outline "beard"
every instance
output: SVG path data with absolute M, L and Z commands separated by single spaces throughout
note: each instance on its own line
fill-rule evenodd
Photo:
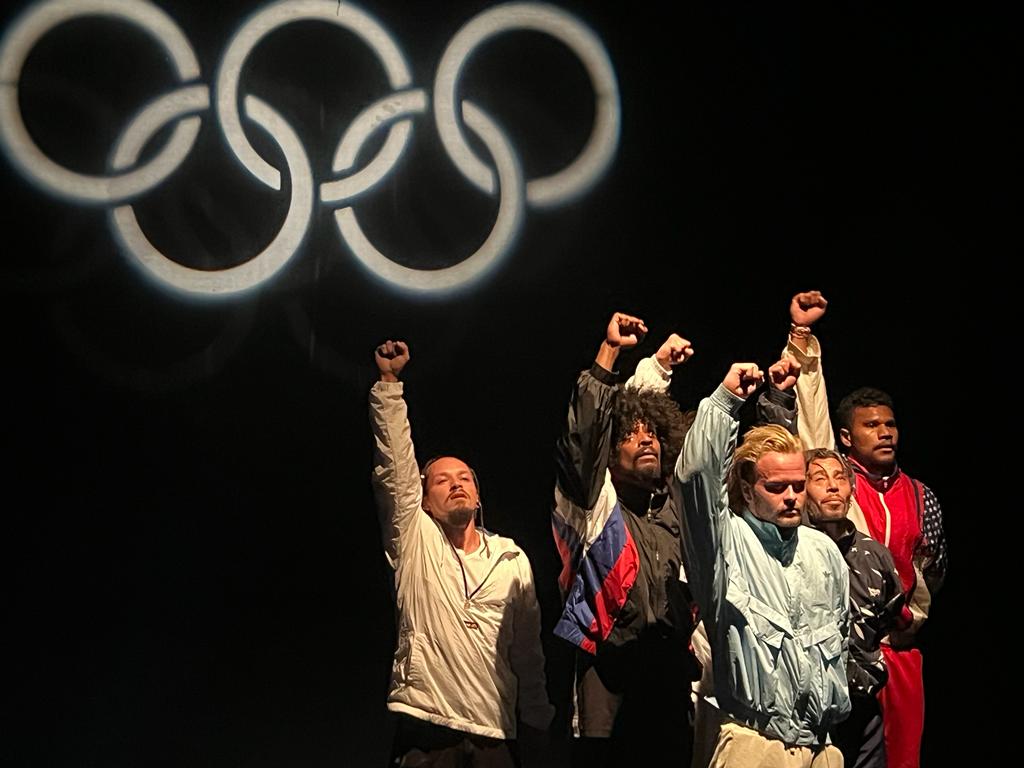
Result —
M 460 528 L 466 527 L 475 517 L 477 508 L 469 506 L 460 506 L 448 510 L 445 516 L 447 524 L 453 527 Z
M 633 483 L 645 487 L 655 487 L 661 484 L 662 480 L 662 476 L 660 463 L 649 463 L 645 462 L 639 466 L 634 466 L 628 474 Z
M 656 482 L 660 482 L 662 479 L 662 468 L 660 462 L 655 464 L 645 464 L 637 470 L 638 475 L 649 481 Z
M 808 495 L 806 499 L 805 508 L 805 512 L 811 521 L 818 523 L 833 522 L 844 519 L 848 513 L 849 503 L 840 507 L 833 502 L 828 502 L 828 508 L 823 507 L 816 502 Z

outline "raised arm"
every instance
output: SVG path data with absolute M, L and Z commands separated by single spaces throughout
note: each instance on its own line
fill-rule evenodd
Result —
M 569 503 L 581 510 L 594 510 L 604 484 L 612 437 L 612 413 L 616 392 L 616 377 L 613 371 L 621 349 L 635 346 L 647 331 L 641 319 L 621 313 L 614 313 L 606 329 L 606 336 L 600 347 L 593 366 L 580 374 L 569 405 L 565 430 L 556 444 L 556 472 L 557 492 Z
M 403 342 L 389 340 L 375 349 L 375 357 L 380 377 L 371 389 L 369 397 L 370 418 L 374 441 L 374 464 L 373 481 L 381 522 L 385 552 L 392 567 L 397 569 L 400 561 L 403 541 L 423 520 L 425 513 L 421 510 L 422 491 L 403 391 L 403 383 L 399 381 L 399 375 L 410 359 L 408 346 Z
M 689 582 L 706 622 L 715 620 L 714 604 L 724 597 L 725 584 L 722 557 L 722 538 L 727 519 L 730 514 L 726 482 L 738 434 L 738 413 L 744 401 L 762 383 L 764 375 L 754 363 L 734 363 L 717 389 L 700 403 L 695 420 L 688 433 L 676 467 L 675 491 L 682 506 L 682 538 Z
M 626 387 L 641 390 L 666 391 L 669 385 L 674 367 L 687 361 L 694 353 L 691 343 L 674 332 L 666 340 L 655 354 L 650 357 L 642 359 L 638 364 L 635 373 L 626 381 Z
M 795 294 L 790 303 L 791 328 L 784 355 L 797 361 L 801 367 L 801 374 L 796 386 L 799 413 L 798 420 L 798 433 L 805 450 L 816 448 L 835 449 L 835 438 L 830 420 L 827 392 L 821 360 L 821 348 L 818 340 L 812 333 L 812 326 L 826 313 L 827 301 L 818 290 Z
M 797 434 L 797 413 L 796 383 L 799 377 L 801 366 L 796 360 L 784 357 L 769 367 L 767 374 L 769 386 L 763 389 L 757 400 L 757 423 L 762 424 L 774 424 L 782 427 L 792 434 Z

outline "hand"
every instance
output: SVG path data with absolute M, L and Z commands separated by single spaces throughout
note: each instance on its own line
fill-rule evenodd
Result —
M 793 298 L 790 305 L 790 311 L 792 322 L 798 326 L 810 327 L 826 313 L 827 302 L 820 291 L 810 291 L 796 294 Z
M 656 359 L 663 369 L 667 370 L 678 364 L 686 362 L 694 353 L 689 341 L 673 333 L 668 338 L 662 345 L 655 355 Z
M 788 390 L 795 386 L 800 373 L 801 368 L 800 363 L 795 360 L 788 358 L 783 358 L 771 366 L 768 370 L 770 385 L 777 390 L 784 391 Z
M 381 381 L 398 381 L 399 375 L 402 370 L 409 361 L 410 357 L 408 346 L 405 342 L 388 340 L 375 349 L 375 358 L 380 375 Z
M 607 328 L 605 341 L 611 348 L 629 348 L 638 344 L 644 337 L 647 332 L 647 328 L 641 319 L 622 313 L 616 312 L 612 317 Z
M 764 379 L 764 375 L 754 363 L 733 363 L 723 382 L 723 386 L 735 395 L 745 399 L 759 387 Z

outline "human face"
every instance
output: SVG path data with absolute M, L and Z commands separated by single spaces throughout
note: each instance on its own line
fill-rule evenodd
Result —
M 751 513 L 758 518 L 782 528 L 795 528 L 801 524 L 801 513 L 805 500 L 805 465 L 802 453 L 788 453 L 770 452 L 761 457 L 756 464 L 756 481 L 752 484 L 744 480 L 742 485 L 744 498 Z
M 817 523 L 837 521 L 845 518 L 848 513 L 852 489 L 845 466 L 835 458 L 819 458 L 812 461 L 807 468 L 807 510 L 809 518 Z
M 657 485 L 661 480 L 661 471 L 660 442 L 654 431 L 641 422 L 638 422 L 631 433 L 623 439 L 618 448 L 618 463 L 610 468 L 614 478 L 643 486 Z
M 465 528 L 472 522 L 479 507 L 479 492 L 472 471 L 466 463 L 454 457 L 443 457 L 432 462 L 428 468 L 422 505 L 424 510 L 444 526 L 459 528 Z
M 841 428 L 840 439 L 849 450 L 850 456 L 870 471 L 881 474 L 889 474 L 895 467 L 898 432 L 892 408 L 882 405 L 853 408 L 850 428 Z

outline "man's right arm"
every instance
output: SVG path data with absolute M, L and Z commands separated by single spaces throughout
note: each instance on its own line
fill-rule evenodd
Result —
M 682 508 L 682 539 L 689 583 L 706 622 L 714 620 L 716 595 L 724 593 L 723 575 L 718 566 L 721 555 L 723 529 L 730 513 L 726 483 L 738 434 L 739 411 L 745 400 L 763 380 L 763 374 L 754 364 L 736 363 L 716 390 L 699 404 L 695 420 L 688 433 L 676 466 L 675 491 Z
M 570 516 L 569 505 L 588 513 L 597 505 L 605 481 L 612 438 L 612 414 L 616 393 L 616 375 L 613 371 L 620 351 L 636 345 L 647 331 L 641 319 L 615 312 L 606 329 L 606 336 L 600 347 L 594 363 L 590 370 L 581 373 L 570 401 L 565 430 L 556 444 L 556 512 L 561 511 L 564 516 Z
M 798 432 L 804 449 L 823 448 L 835 450 L 836 442 L 829 415 L 828 397 L 822 365 L 820 342 L 811 332 L 811 326 L 825 314 L 827 302 L 818 290 L 796 294 L 790 303 L 791 329 L 784 355 L 800 363 L 801 373 L 796 385 L 798 405 Z
M 592 510 L 597 503 L 605 478 L 612 437 L 612 411 L 616 394 L 615 375 L 595 363 L 590 370 L 580 373 L 569 404 L 565 428 L 556 445 L 556 476 L 557 490 L 566 501 L 582 510 Z
M 374 463 L 373 482 L 380 514 L 385 552 L 392 567 L 397 569 L 402 552 L 402 542 L 415 527 L 423 522 L 424 513 L 421 508 L 422 490 L 403 393 L 403 384 L 397 378 L 409 358 L 408 347 L 402 342 L 389 341 L 377 348 L 375 356 L 381 379 L 372 386 L 369 397 L 371 426 L 374 440 Z

